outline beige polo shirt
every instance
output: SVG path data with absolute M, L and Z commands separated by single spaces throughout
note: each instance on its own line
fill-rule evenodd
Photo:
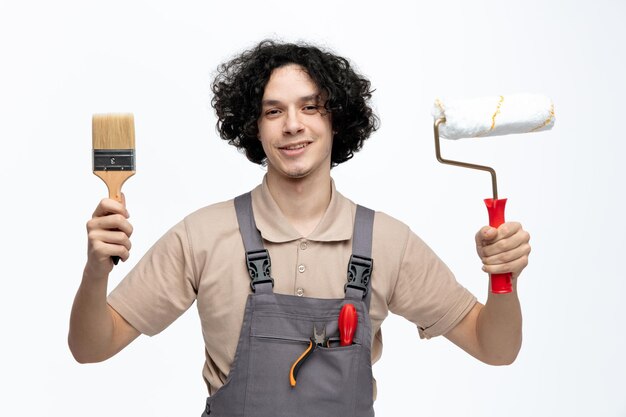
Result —
M 203 208 L 189 215 L 157 241 L 122 282 L 109 294 L 108 303 L 140 332 L 152 336 L 164 330 L 196 301 L 204 336 L 206 360 L 203 373 L 210 393 L 214 393 L 226 380 L 236 351 L 247 296 L 251 291 L 250 280 L 245 263 L 244 249 L 237 223 L 233 199 Z M 372 363 L 376 362 L 382 354 L 381 324 L 390 311 L 415 323 L 421 337 L 428 338 L 444 334 L 455 326 L 473 307 L 477 299 L 457 282 L 449 269 L 406 225 L 381 212 L 376 212 L 374 224 L 372 255 L 374 268 L 371 279 L 372 293 L 370 312 L 373 332 Z M 273 199 L 265 181 L 251 192 L 255 219 L 271 258 L 275 293 L 322 298 L 343 298 L 348 264 L 352 246 L 351 238 L 356 205 L 336 191 L 333 184 L 330 204 L 320 223 L 309 236 L 303 237 L 290 225 Z

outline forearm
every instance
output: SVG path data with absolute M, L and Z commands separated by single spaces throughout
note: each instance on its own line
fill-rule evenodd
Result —
M 95 277 L 86 266 L 81 284 L 77 292 L 72 309 L 70 321 L 70 328 L 68 338 L 69 347 L 76 360 L 81 363 L 102 361 L 111 356 L 109 348 L 112 344 L 114 325 L 106 299 L 108 277 L 102 276 Z
M 482 360 L 487 363 L 495 365 L 507 365 L 514 361 L 521 347 L 522 339 L 522 320 L 521 309 L 516 287 L 517 280 L 513 279 L 513 292 L 506 294 L 495 294 L 490 291 L 485 305 L 479 312 L 476 328 L 477 337 L 481 352 Z

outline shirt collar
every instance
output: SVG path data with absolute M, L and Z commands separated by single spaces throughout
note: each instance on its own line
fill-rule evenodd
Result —
M 268 241 L 278 243 L 302 239 L 314 241 L 338 241 L 349 240 L 352 235 L 355 204 L 336 191 L 334 182 L 331 178 L 331 200 L 325 213 L 313 232 L 308 236 L 302 236 L 288 221 L 272 197 L 268 187 L 266 177 L 264 177 L 263 182 L 252 191 L 252 203 L 256 224 L 263 238 Z

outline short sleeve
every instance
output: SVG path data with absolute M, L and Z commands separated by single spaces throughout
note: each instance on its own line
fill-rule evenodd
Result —
M 167 327 L 191 306 L 196 298 L 197 290 L 197 285 L 194 278 L 191 250 L 185 224 L 183 220 L 167 232 L 153 246 L 130 272 L 108 296 L 108 303 L 134 327 L 142 333 L 151 336 L 159 333 Z
M 476 303 L 476 297 L 465 288 L 457 282 L 453 274 L 444 262 L 414 233 L 410 231 L 408 236 L 397 279 L 389 305 L 390 311 L 403 317 L 416 324 L 421 338 L 429 338 L 445 334 L 460 322 Z

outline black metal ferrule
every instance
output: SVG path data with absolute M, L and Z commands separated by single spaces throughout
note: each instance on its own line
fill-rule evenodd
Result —
M 123 149 L 119 150 L 113 149 L 93 149 L 93 171 L 135 171 L 135 154 L 134 149 Z
M 363 298 L 365 298 L 368 292 L 368 285 L 370 278 L 373 264 L 373 260 L 371 258 L 363 257 L 356 255 L 352 255 L 349 262 L 347 276 L 348 274 L 348 281 L 344 289 L 351 288 L 355 288 L 363 291 Z
M 257 284 L 270 282 L 274 287 L 274 281 L 271 275 L 271 261 L 269 256 L 269 252 L 265 249 L 262 250 L 246 252 L 246 261 L 251 280 L 252 280 L 250 284 L 253 291 L 256 291 L 255 285 Z

